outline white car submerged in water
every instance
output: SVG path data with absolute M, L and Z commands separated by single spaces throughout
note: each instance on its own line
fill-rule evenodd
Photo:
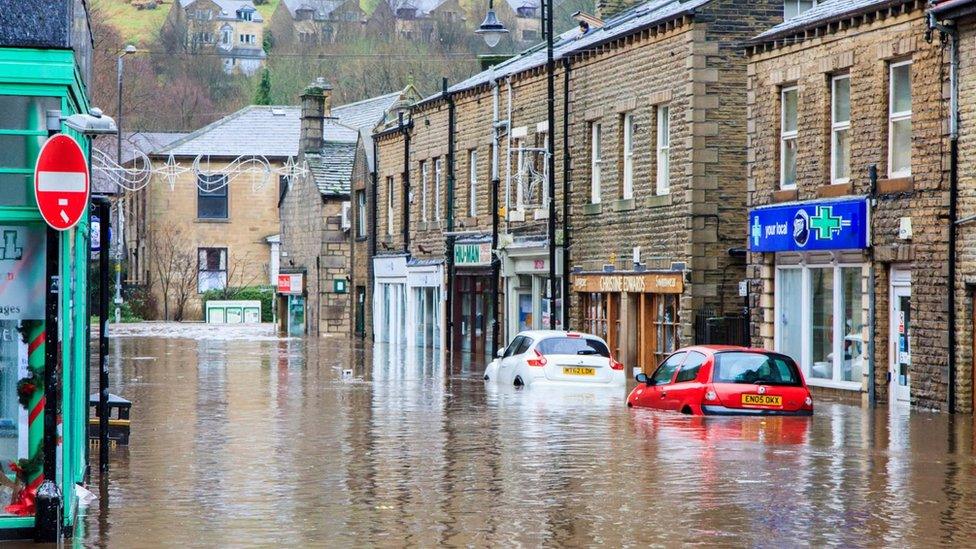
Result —
M 589 386 L 624 387 L 626 383 L 624 366 L 613 359 L 606 343 L 599 337 L 583 333 L 547 330 L 521 331 L 486 369 L 484 379 L 497 385 L 532 386 L 584 385 Z

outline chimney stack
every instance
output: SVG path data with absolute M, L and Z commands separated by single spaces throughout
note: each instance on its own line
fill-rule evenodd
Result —
M 308 86 L 304 91 L 301 97 L 301 129 L 300 146 L 302 152 L 320 152 L 323 145 L 323 129 L 325 118 L 331 116 L 331 98 L 332 88 L 326 82 L 324 78 L 319 77 L 316 81 Z

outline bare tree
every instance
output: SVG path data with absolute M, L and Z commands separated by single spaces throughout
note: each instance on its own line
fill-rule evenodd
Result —
M 179 226 L 159 227 L 148 241 L 150 269 L 153 275 L 151 284 L 158 287 L 161 293 L 163 306 L 163 320 L 171 320 L 170 310 L 172 310 L 172 320 L 182 321 L 185 315 L 187 302 L 196 290 L 197 284 L 197 259 L 195 251 Z
M 225 283 L 223 287 L 216 290 L 216 292 L 220 300 L 230 300 L 235 298 L 240 289 L 255 285 L 264 273 L 259 269 L 251 268 L 256 264 L 251 253 L 247 252 L 243 256 L 237 257 L 228 262 Z

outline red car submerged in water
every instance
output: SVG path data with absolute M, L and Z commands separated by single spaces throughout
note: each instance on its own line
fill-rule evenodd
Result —
M 802 374 L 794 361 L 787 356 L 766 350 L 729 346 L 695 346 L 678 350 L 670 356 L 650 375 L 643 373 L 637 375 L 638 386 L 628 396 L 628 406 L 672 410 L 694 415 L 775 415 L 808 416 L 813 415 L 813 401 Z

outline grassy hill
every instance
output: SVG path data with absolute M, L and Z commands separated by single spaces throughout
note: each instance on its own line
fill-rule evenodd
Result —
M 119 31 L 124 41 L 134 43 L 149 43 L 165 20 L 175 0 L 160 0 L 159 5 L 154 9 L 139 9 L 131 4 L 129 0 L 90 0 L 90 4 L 95 15 L 107 19 L 108 23 Z M 267 22 L 281 0 L 267 0 L 267 3 L 256 6 Z

